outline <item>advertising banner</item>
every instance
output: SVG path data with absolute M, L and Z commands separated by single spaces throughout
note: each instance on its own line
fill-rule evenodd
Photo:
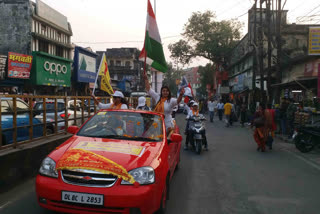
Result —
M 96 74 L 96 59 L 97 55 L 85 49 L 80 47 L 76 47 L 75 50 L 74 65 L 76 76 L 76 81 L 78 82 L 93 83 L 95 82 Z
M 30 77 L 30 73 L 32 65 L 32 61 L 33 57 L 29 55 L 26 55 L 17 53 L 9 52 L 8 55 L 8 78 L 25 79 L 29 79 Z
M 320 27 L 309 27 L 309 43 L 308 54 L 311 55 L 320 55 Z
M 59 86 L 66 87 L 70 87 L 71 77 L 71 66 L 70 64 L 72 61 L 61 57 L 53 56 L 49 54 L 41 52 L 33 52 L 34 63 L 33 63 L 31 79 L 34 84 L 38 85 Z

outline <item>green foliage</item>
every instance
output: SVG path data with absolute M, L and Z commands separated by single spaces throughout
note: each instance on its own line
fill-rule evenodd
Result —
M 183 64 L 187 64 L 195 57 L 203 57 L 209 60 L 214 63 L 225 65 L 225 61 L 224 59 L 227 55 L 232 49 L 240 38 L 240 30 L 242 26 L 239 21 L 234 20 L 222 21 L 215 21 L 216 17 L 214 13 L 210 11 L 202 12 L 194 12 L 185 25 L 183 34 L 184 39 L 177 42 L 168 46 L 171 53 L 171 58 L 176 60 Z
M 202 95 L 206 95 L 207 93 L 206 88 L 207 84 L 213 85 L 213 75 L 215 70 L 215 66 L 210 63 L 208 63 L 205 67 L 201 66 L 199 68 L 198 72 L 200 73 L 200 77 L 201 85 L 199 89 L 196 91 Z

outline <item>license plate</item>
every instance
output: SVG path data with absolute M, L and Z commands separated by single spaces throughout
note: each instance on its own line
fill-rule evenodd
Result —
M 104 203 L 104 199 L 103 195 L 96 194 L 82 193 L 74 192 L 62 191 L 62 201 L 69 202 L 77 203 L 82 204 L 99 205 L 103 205 Z
M 202 135 L 200 134 L 195 134 L 195 139 L 200 139 L 198 140 L 202 139 Z

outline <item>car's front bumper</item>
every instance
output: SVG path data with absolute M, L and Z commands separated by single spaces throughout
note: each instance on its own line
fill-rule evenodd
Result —
M 87 187 L 67 184 L 62 181 L 60 177 L 57 179 L 38 175 L 36 181 L 36 187 L 37 199 L 40 206 L 47 209 L 65 213 L 91 214 L 94 213 L 147 213 L 154 213 L 159 208 L 161 196 L 161 189 L 157 183 L 149 185 L 140 185 L 136 187 L 132 185 L 120 185 L 120 179 L 111 187 L 106 188 L 96 187 Z M 62 191 L 67 191 L 85 193 L 100 194 L 104 194 L 104 206 L 87 205 L 65 202 L 61 201 Z

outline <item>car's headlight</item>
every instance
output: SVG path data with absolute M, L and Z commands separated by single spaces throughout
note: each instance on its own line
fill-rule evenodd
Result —
M 155 176 L 154 169 L 151 167 L 140 167 L 142 168 L 137 168 L 130 171 L 129 172 L 130 175 L 133 176 L 134 180 L 140 184 L 142 185 L 145 184 L 151 184 L 155 182 Z M 121 184 L 132 184 L 128 182 L 122 179 Z
M 39 173 L 42 175 L 51 177 L 58 178 L 58 173 L 55 168 L 56 168 L 56 163 L 51 158 L 47 157 L 42 161 L 42 163 L 40 169 L 39 168 Z

